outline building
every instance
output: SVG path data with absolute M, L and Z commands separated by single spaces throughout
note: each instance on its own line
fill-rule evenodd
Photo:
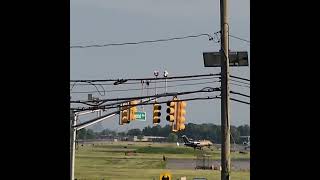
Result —
M 134 136 L 132 140 L 136 142 L 138 141 L 139 142 L 163 142 L 167 140 L 167 137 L 155 136 L 142 136 L 142 139 L 139 139 L 138 136 Z

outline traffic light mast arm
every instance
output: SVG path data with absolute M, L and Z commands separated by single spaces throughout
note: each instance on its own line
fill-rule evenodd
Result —
M 87 114 L 92 113 L 99 111 L 101 111 L 101 109 L 96 109 L 98 110 L 89 110 L 77 112 L 75 112 L 75 115 L 78 116 Z
M 91 120 L 81 123 L 78 124 L 74 126 L 73 127 L 77 129 L 78 130 L 79 130 L 83 128 L 94 124 L 98 122 L 102 121 L 106 118 L 108 118 L 113 116 L 117 114 L 120 114 L 120 110 L 116 110 L 118 111 L 115 111 L 111 113 L 107 114 L 97 118 L 95 118 Z M 148 100 L 144 102 L 141 104 L 149 102 L 151 100 Z M 81 128 L 78 128 L 79 127 Z
M 116 112 L 110 113 L 106 115 L 99 117 L 83 123 L 78 124 L 75 126 L 73 127 L 77 130 L 80 130 L 84 128 L 94 124 L 102 121 L 108 118 L 115 116 L 117 113 L 118 115 L 118 111 Z

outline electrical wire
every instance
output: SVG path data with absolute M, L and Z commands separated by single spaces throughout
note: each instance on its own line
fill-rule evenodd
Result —
M 218 96 L 209 96 L 207 97 L 202 97 L 190 98 L 174 100 L 165 101 L 161 101 L 144 103 L 140 103 L 132 106 L 128 105 L 121 106 L 122 107 L 126 107 L 130 108 L 135 106 L 146 105 L 163 104 L 167 104 L 169 102 L 175 102 L 186 101 L 203 100 L 214 99 L 221 98 Z M 106 109 L 119 108 L 120 106 L 98 106 L 100 107 L 95 107 L 75 108 L 71 108 L 72 110 L 83 111 L 87 110 Z
M 155 89 L 153 88 L 135 88 L 131 89 L 123 89 L 104 91 L 108 93 L 113 92 L 118 92 L 135 91 L 139 91 L 144 89 L 148 90 L 151 89 Z M 211 83 L 220 82 L 220 80 L 216 81 L 213 81 L 197 83 L 181 84 L 169 86 L 166 87 L 177 87 L 183 86 L 200 85 L 207 84 Z M 98 91 L 80 91 L 76 92 L 70 92 L 73 93 L 80 93 L 78 94 L 85 93 L 83 94 L 91 93 L 95 93 Z M 165 87 L 166 86 L 161 86 L 156 88 L 160 89 L 164 89 Z
M 74 82 L 70 90 L 71 92 L 74 86 L 75 86 L 77 82 Z
M 220 88 L 204 87 L 206 88 L 204 88 L 200 90 L 192 91 L 178 92 L 170 93 L 166 93 L 149 96 L 132 97 L 120 98 L 108 99 L 96 100 L 80 101 L 82 100 L 74 101 L 70 101 L 70 103 L 81 103 L 86 104 L 94 102 L 100 102 L 99 106 L 100 105 L 103 103 L 110 101 L 114 101 L 129 100 L 135 100 L 149 98 L 157 97 L 155 98 L 164 97 L 172 96 L 183 95 L 196 93 L 205 92 L 209 92 L 220 91 Z
M 118 111 L 115 111 L 111 113 L 109 113 L 107 114 L 93 119 L 82 123 L 77 124 L 74 126 L 73 127 L 73 128 L 77 128 L 78 127 L 87 125 L 93 123 L 97 122 L 103 118 L 105 118 L 111 115 L 119 114 L 120 112 L 120 110 L 116 110 Z M 150 101 L 151 100 L 147 100 L 146 102 L 145 100 L 145 103 Z M 128 108 L 124 108 L 123 110 L 130 109 Z
M 193 35 L 185 36 L 181 37 L 177 37 L 164 39 L 153 40 L 149 40 L 137 42 L 133 42 L 117 43 L 103 44 L 99 45 L 97 44 L 93 45 L 89 45 L 79 46 L 81 45 L 75 46 L 70 46 L 70 48 L 85 48 L 102 47 L 115 46 L 130 45 L 134 45 L 146 43 L 164 42 L 165 41 L 178 40 L 190 38 L 196 38 L 201 36 L 205 36 L 209 37 L 209 41 L 213 40 L 214 39 L 211 35 L 204 33 L 203 34 Z
M 188 101 L 199 100 L 217 99 L 221 99 L 221 96 L 217 95 L 219 96 L 211 96 L 199 98 L 200 97 L 194 98 L 189 98 L 185 99 L 173 100 L 158 102 L 151 102 L 149 103 L 145 102 L 133 105 L 128 105 L 122 106 L 122 107 L 126 108 L 123 110 L 133 107 L 143 105 L 163 104 L 165 104 L 168 102 Z M 81 107 L 75 108 L 71 108 L 72 110 L 79 111 L 93 110 L 100 109 L 104 110 L 109 109 L 119 108 L 120 107 L 119 105 L 120 104 L 125 103 L 124 102 L 120 103 L 114 103 L 113 105 L 119 104 L 118 106 L 105 106 L 107 105 L 101 106 L 91 107 L 87 107 L 79 108 Z M 249 104 L 251 103 L 247 102 L 233 98 L 230 98 L 230 100 L 246 104 L 251 105 Z M 155 97 L 153 100 L 156 99 Z M 150 101 L 152 101 L 151 99 Z M 127 100 L 126 102 L 128 102 Z
M 250 86 L 241 85 L 233 83 L 230 82 L 229 84 L 238 86 L 243 87 L 251 88 L 250 87 Z
M 249 85 L 251 84 L 249 83 L 248 83 L 240 81 L 234 80 L 235 79 L 230 79 L 230 81 L 232 81 L 244 84 Z
M 136 81 L 151 80 L 155 80 L 172 79 L 182 79 L 198 77 L 216 76 L 218 76 L 220 75 L 220 73 L 217 73 L 215 74 L 204 74 L 196 75 L 180 76 L 165 77 L 157 78 L 144 78 L 128 79 L 112 79 L 96 80 L 70 80 L 70 82 L 103 82 L 112 81 L 116 82 L 123 83 L 127 81 Z
M 98 91 L 101 96 L 104 96 L 106 91 L 105 90 L 103 86 L 101 84 L 100 87 L 102 87 L 104 94 L 102 95 L 100 91 L 99 90 L 96 85 L 90 82 L 86 82 L 94 86 L 97 90 L 97 93 Z
M 249 43 L 250 45 L 250 41 L 247 40 L 239 37 L 235 36 L 229 34 L 229 36 L 235 38 Z
M 232 78 L 240 79 L 243 80 L 251 82 L 249 81 L 251 80 L 244 78 L 231 75 L 229 76 Z
M 245 94 L 240 93 L 238 92 L 230 91 L 231 94 L 241 95 L 242 96 L 250 98 L 250 96 Z
M 207 78 L 200 78 L 184 79 L 175 79 L 166 81 L 169 82 L 167 83 L 176 82 L 191 81 L 205 80 L 210 79 L 214 79 L 219 78 L 220 80 L 220 77 L 209 77 Z M 97 85 L 102 85 L 106 86 L 110 85 L 114 86 L 114 83 L 94 83 Z M 79 83 L 75 84 L 75 86 L 89 86 L 89 84 L 85 83 Z M 127 83 L 122 83 L 126 85 L 129 84 L 141 84 L 141 82 L 125 82 Z M 161 80 L 159 81 L 158 82 L 158 83 L 165 82 L 165 81 Z M 155 82 L 151 82 L 151 81 L 147 83 L 150 83 L 148 84 L 152 83 L 156 83 Z
M 239 102 L 250 105 L 250 104 L 251 103 L 247 102 L 233 98 L 231 98 L 229 99 L 235 101 Z

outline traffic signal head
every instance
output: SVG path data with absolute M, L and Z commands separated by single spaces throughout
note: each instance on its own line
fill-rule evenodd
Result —
M 185 124 L 184 124 L 186 120 L 185 118 L 186 110 L 185 111 L 186 106 L 186 102 L 182 101 L 181 101 L 179 102 L 178 103 L 178 113 L 176 123 L 176 129 L 179 130 L 184 130 L 185 128 Z
M 153 107 L 153 124 L 157 124 L 160 123 L 161 109 L 161 105 L 159 104 L 154 104 Z
M 172 176 L 170 172 L 164 172 L 160 174 L 160 180 L 172 180 Z
M 166 111 L 168 114 L 166 118 L 167 121 L 174 122 L 176 115 L 176 113 L 175 112 L 177 107 L 176 106 L 177 103 L 172 101 L 169 101 L 167 104 L 167 111 Z
M 120 119 L 119 123 L 120 125 L 130 123 L 129 112 L 128 105 L 127 107 L 128 103 L 124 103 L 124 105 L 123 103 L 121 108 L 120 106 Z
M 136 115 L 135 114 L 137 111 L 137 106 L 135 106 L 139 103 L 138 102 L 137 100 L 132 100 L 134 101 L 130 101 L 130 107 L 129 114 L 130 112 L 129 119 L 130 120 L 135 120 L 136 119 Z

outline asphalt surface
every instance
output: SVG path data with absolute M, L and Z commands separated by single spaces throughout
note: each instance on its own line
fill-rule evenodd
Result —
M 168 159 L 166 164 L 166 168 L 171 169 L 195 169 L 197 164 L 197 160 L 193 159 Z M 231 170 L 240 171 L 244 170 L 245 171 L 250 170 L 250 160 L 232 160 L 231 163 Z M 212 165 L 215 167 L 219 167 L 220 165 L 220 160 L 212 160 L 210 161 L 206 164 L 210 166 Z M 198 164 L 202 164 L 199 160 L 198 163 Z

